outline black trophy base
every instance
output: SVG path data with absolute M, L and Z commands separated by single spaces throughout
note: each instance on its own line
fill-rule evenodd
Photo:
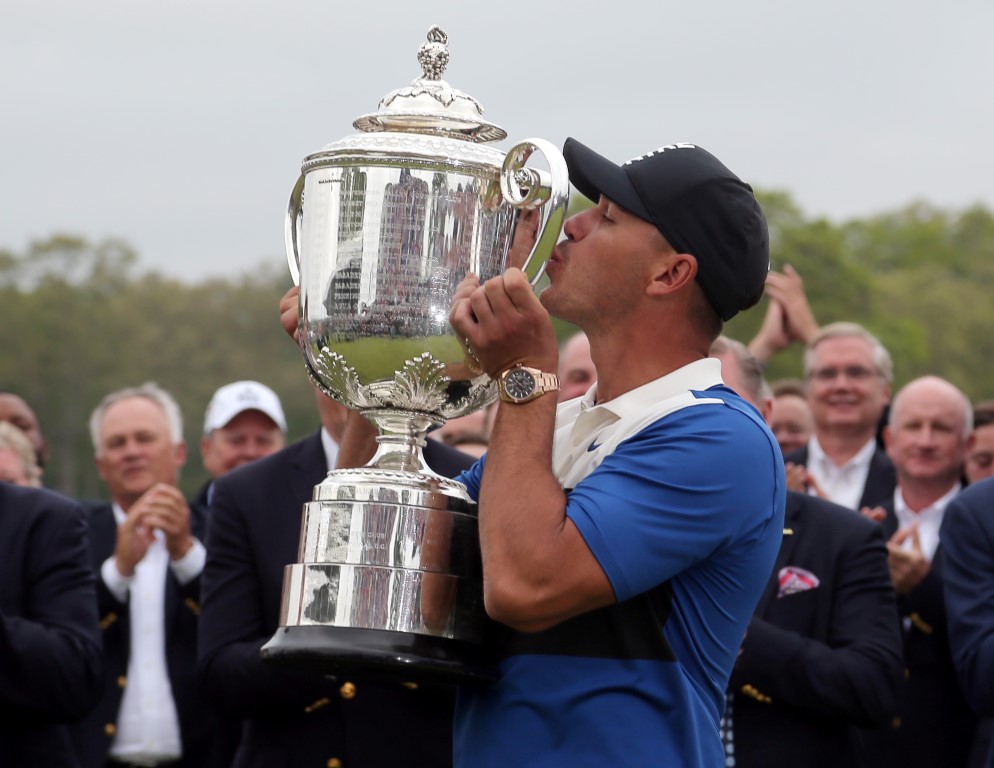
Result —
M 285 665 L 329 675 L 354 675 L 369 679 L 388 679 L 392 681 L 447 684 L 491 683 L 498 678 L 496 661 L 488 655 L 484 647 L 467 642 L 405 632 L 329 626 L 292 626 L 280 628 L 261 650 L 261 657 L 266 662 Z

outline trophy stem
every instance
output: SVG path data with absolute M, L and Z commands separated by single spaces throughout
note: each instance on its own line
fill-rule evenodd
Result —
M 427 414 L 419 412 L 382 409 L 365 409 L 360 412 L 378 429 L 376 453 L 367 465 L 368 468 L 416 473 L 421 475 L 436 476 L 424 460 L 423 449 L 426 444 L 428 430 L 433 426 L 444 422 L 444 418 L 433 414 Z

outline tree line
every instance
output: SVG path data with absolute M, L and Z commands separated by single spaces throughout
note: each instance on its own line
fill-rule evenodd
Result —
M 206 404 L 217 386 L 242 378 L 259 379 L 281 395 L 292 440 L 317 429 L 318 419 L 301 355 L 278 325 L 278 300 L 291 283 L 278 257 L 232 278 L 185 282 L 140 268 L 139 255 L 126 243 L 112 239 L 94 242 L 62 233 L 29 245 L 22 253 L 0 249 L 0 319 L 6 335 L 0 360 L 0 390 L 18 393 L 34 407 L 51 448 L 45 484 L 80 498 L 101 498 L 104 490 L 95 472 L 87 421 L 91 412 L 106 392 L 152 380 L 173 393 L 182 408 L 189 455 L 181 484 L 190 495 L 206 480 L 197 449 Z M 994 362 L 994 305 L 988 299 L 994 276 L 994 215 L 982 205 L 952 212 L 919 202 L 898 210 L 839 223 L 805 215 L 786 192 L 759 192 L 770 225 L 773 268 L 791 264 L 801 275 L 819 323 L 848 319 L 866 325 L 890 350 L 895 360 L 896 386 L 928 372 L 949 378 L 975 400 L 994 397 L 991 369 Z M 746 342 L 758 329 L 766 307 L 763 303 L 729 322 L 725 333 Z M 793 348 L 770 361 L 769 379 L 800 375 L 801 349 Z M 558 325 L 561 337 L 572 329 Z

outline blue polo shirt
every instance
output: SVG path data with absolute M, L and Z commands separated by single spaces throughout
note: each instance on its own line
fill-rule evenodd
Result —
M 591 396 L 559 406 L 552 468 L 568 493 L 567 512 L 612 584 L 617 602 L 534 634 L 506 629 L 501 641 L 500 679 L 491 686 L 465 687 L 459 693 L 455 724 L 455 763 L 458 768 L 504 766 L 725 766 L 718 730 L 726 685 L 747 625 L 770 574 L 781 541 L 786 485 L 780 449 L 757 411 L 721 383 L 718 360 L 701 360 L 602 405 L 594 405 Z M 478 499 L 482 462 L 459 478 Z

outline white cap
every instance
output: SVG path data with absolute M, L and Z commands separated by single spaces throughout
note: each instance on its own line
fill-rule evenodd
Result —
M 245 411 L 256 410 L 266 414 L 284 433 L 286 429 L 286 421 L 279 398 L 273 390 L 256 381 L 246 380 L 232 383 L 219 388 L 212 397 L 206 411 L 204 427 L 204 434 L 208 435 L 215 429 L 223 428 L 236 416 Z

